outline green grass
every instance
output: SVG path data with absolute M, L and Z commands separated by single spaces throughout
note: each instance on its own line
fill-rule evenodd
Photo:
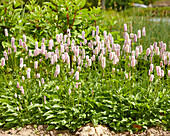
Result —
M 135 16 L 133 15 L 138 16 L 154 17 L 168 17 L 166 16 L 170 17 L 170 7 L 154 7 L 150 8 L 152 7 L 146 8 L 137 8 L 133 7 L 135 8 L 131 8 L 124 11 L 121 11 L 121 14 L 123 14 L 123 16 Z

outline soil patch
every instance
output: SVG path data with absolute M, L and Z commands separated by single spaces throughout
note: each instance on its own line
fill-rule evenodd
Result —
M 170 131 L 163 131 L 163 129 L 158 127 L 147 129 L 147 130 L 143 132 L 139 132 L 134 134 L 129 132 L 117 133 L 114 132 L 109 130 L 108 127 L 107 127 L 103 125 L 99 125 L 95 127 L 90 124 L 88 124 L 85 126 L 80 128 L 73 134 L 70 133 L 69 130 L 56 130 L 46 131 L 47 126 L 40 125 L 36 127 L 34 126 L 36 125 L 28 125 L 23 128 L 13 129 L 8 130 L 4 130 L 0 129 L 0 136 L 170 136 Z

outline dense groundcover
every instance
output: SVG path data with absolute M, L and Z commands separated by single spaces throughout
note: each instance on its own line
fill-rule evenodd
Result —
M 170 54 L 168 46 L 162 41 L 153 43 L 150 45 L 141 45 L 141 41 L 145 38 L 147 31 L 144 27 L 136 32 L 132 32 L 132 23 L 129 27 L 124 23 L 124 43 L 119 44 L 114 41 L 112 34 L 100 30 L 99 26 L 87 28 L 82 31 L 79 28 L 79 33 L 72 34 L 73 29 L 72 27 L 61 33 L 56 33 L 50 38 L 40 36 L 36 38 L 34 34 L 31 38 L 25 34 L 13 37 L 8 36 L 8 29 L 4 29 L 3 54 L 1 58 L 0 75 L 0 126 L 4 128 L 8 128 L 30 124 L 48 125 L 48 130 L 53 129 L 69 129 L 74 131 L 78 128 L 87 123 L 92 123 L 96 126 L 98 124 L 104 124 L 116 131 L 120 131 L 131 130 L 136 131 L 153 126 L 160 126 L 166 129 L 170 128 L 170 94 Z

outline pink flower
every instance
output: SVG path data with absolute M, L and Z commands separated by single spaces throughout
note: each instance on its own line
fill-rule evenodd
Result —
M 77 68 L 79 72 L 81 71 L 81 67 L 79 65 Z
M 56 89 L 59 90 L 59 86 L 56 86 Z
M 71 89 L 69 89 L 69 96 L 71 93 Z
M 154 77 L 153 73 L 152 75 L 151 73 L 150 79 L 151 83 L 153 81 Z
M 52 48 L 54 45 L 52 38 L 49 42 L 49 50 L 52 50 Z
M 19 107 L 17 107 L 17 111 L 19 111 Z
M 27 72 L 27 78 L 30 79 L 30 72 Z
M 106 66 L 106 58 L 104 56 L 102 59 L 102 64 L 103 70 Z
M 76 80 L 79 80 L 79 73 L 80 72 L 76 71 L 75 76 L 76 76 Z
M 44 103 L 46 103 L 46 96 L 44 94 Z
M 40 78 L 40 74 L 38 72 L 37 74 L 37 78 Z
M 18 52 L 17 51 L 17 47 L 15 45 L 14 47 L 14 53 Z
M 87 54 L 86 56 L 86 61 L 90 60 L 89 59 L 89 56 Z
M 115 73 L 115 68 L 112 68 L 112 72 Z
M 164 70 L 161 70 L 161 77 L 164 77 Z
M 96 35 L 100 34 L 99 33 L 99 26 L 96 26 Z
M 137 42 L 137 36 L 138 35 L 134 34 L 134 42 Z
M 41 83 L 44 84 L 44 78 L 41 78 Z
M 11 39 L 11 47 L 14 48 L 15 42 L 15 38 L 13 36 Z
M 128 79 L 128 74 L 125 74 L 125 78 Z
M 150 66 L 150 70 L 152 73 L 154 66 L 152 63 Z
M 22 39 L 19 39 L 19 45 L 22 46 L 23 46 L 23 44 Z
M 23 39 L 26 44 L 26 35 L 24 33 L 23 38 Z
M 8 34 L 8 30 L 7 29 L 3 30 L 5 31 L 5 35 L 7 38 Z
M 161 76 L 161 67 L 160 66 L 156 66 L 157 74 L 159 76 Z
M 78 88 L 79 83 L 76 82 L 76 88 Z
M 5 64 L 5 58 L 1 58 L 1 66 L 3 67 Z
M 17 83 L 17 87 L 19 90 L 20 87 L 18 81 Z
M 140 39 L 141 37 L 141 30 L 138 30 L 137 34 L 137 38 Z
M 34 68 L 37 69 L 38 67 L 38 61 L 35 61 L 34 64 Z
M 39 87 L 41 87 L 41 82 L 39 80 Z
M 139 55 L 139 47 L 136 47 L 136 57 L 140 56 Z
M 38 42 L 36 40 L 35 45 L 35 49 L 39 48 L 38 47 Z
M 15 92 L 14 97 L 17 98 L 17 94 Z
M 135 56 L 135 51 L 132 51 L 132 56 Z
M 163 61 L 160 61 L 160 67 L 163 67 Z
M 20 58 L 20 68 L 24 67 L 23 66 L 23 58 Z
M 135 56 L 132 56 L 131 65 L 133 68 L 135 65 Z
M 145 27 L 143 27 L 142 32 L 142 36 L 146 36 L 146 32 Z
M 42 38 L 42 43 L 46 42 L 45 41 L 45 38 Z
M 124 24 L 124 30 L 126 33 L 127 29 L 127 24 Z
M 22 94 L 24 94 L 24 90 L 22 85 L 20 88 Z
M 56 38 L 57 42 L 60 43 L 60 35 L 58 34 L 57 33 Z
M 92 37 L 96 36 L 95 35 L 95 31 L 93 29 L 92 33 Z
M 91 66 L 92 64 L 92 60 L 90 58 L 88 61 L 88 66 Z
M 65 52 L 64 51 L 64 45 L 59 46 L 61 47 L 61 53 Z
M 91 58 L 92 61 L 95 61 L 95 56 L 94 54 Z
M 26 80 L 25 79 L 24 75 L 23 77 L 22 75 L 22 81 Z
M 150 76 L 151 71 L 149 69 L 148 74 Z
M 168 75 L 170 78 L 170 70 L 168 70 Z
M 107 32 L 105 31 L 102 33 L 104 34 L 104 38 L 106 38 L 107 34 Z
M 85 33 L 86 32 L 82 31 L 82 39 L 85 39 Z
M 156 47 L 156 55 L 159 55 L 160 54 L 159 49 L 159 47 Z

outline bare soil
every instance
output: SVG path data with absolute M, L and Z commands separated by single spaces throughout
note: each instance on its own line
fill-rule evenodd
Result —
M 12 129 L 8 130 L 4 130 L 0 129 L 0 136 L 170 136 L 170 131 L 163 131 L 163 129 L 158 127 L 147 129 L 147 130 L 143 132 L 139 132 L 134 134 L 130 132 L 116 133 L 108 129 L 109 128 L 103 125 L 99 125 L 96 127 L 93 126 L 89 124 L 87 124 L 87 125 L 78 129 L 74 134 L 69 132 L 69 130 L 54 130 L 54 129 L 50 131 L 46 131 L 47 126 L 45 124 L 44 126 L 42 125 L 37 126 L 33 125 L 28 125 L 23 128 Z

